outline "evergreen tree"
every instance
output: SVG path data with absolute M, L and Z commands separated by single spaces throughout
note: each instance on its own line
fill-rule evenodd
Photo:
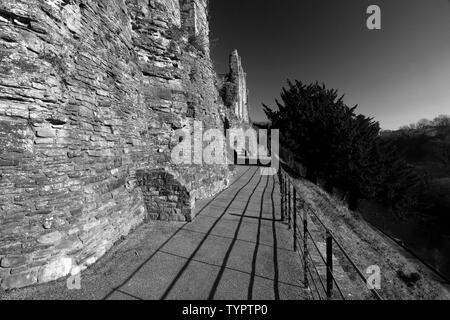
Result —
M 283 89 L 281 95 L 281 101 L 276 100 L 278 112 L 264 105 L 264 109 L 274 128 L 280 129 L 280 143 L 296 155 L 296 160 L 304 165 L 307 169 L 307 178 L 314 182 L 319 178 L 325 181 L 327 190 L 331 191 L 332 187 L 337 187 L 347 192 L 350 208 L 355 209 L 358 198 L 375 198 L 397 208 L 402 208 L 413 205 L 416 192 L 420 188 L 422 177 L 413 168 L 400 159 L 398 152 L 390 145 L 383 142 L 380 137 L 380 127 L 378 123 L 363 115 L 355 113 L 356 106 L 351 108 L 344 104 L 344 96 L 339 96 L 337 90 L 326 88 L 324 84 L 315 83 L 306 85 L 299 81 L 292 82 L 288 80 L 288 87 Z

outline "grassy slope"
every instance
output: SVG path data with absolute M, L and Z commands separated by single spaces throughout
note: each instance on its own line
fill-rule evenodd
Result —
M 384 299 L 450 299 L 450 293 L 447 288 L 424 267 L 417 262 L 409 259 L 401 253 L 400 249 L 376 231 L 356 213 L 350 211 L 343 205 L 331 197 L 319 187 L 305 180 L 301 179 L 296 182 L 301 197 L 315 209 L 322 220 L 329 229 L 333 231 L 336 237 L 354 260 L 361 270 L 366 270 L 367 266 L 378 265 L 382 270 L 382 289 L 380 293 Z M 408 285 L 399 275 L 399 271 L 407 275 L 418 273 L 421 277 L 416 283 Z

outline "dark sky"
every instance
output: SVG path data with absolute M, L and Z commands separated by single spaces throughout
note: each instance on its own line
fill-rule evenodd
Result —
M 239 50 L 248 78 L 248 86 L 250 90 L 250 113 L 253 120 L 266 120 L 260 104 L 273 105 L 287 79 L 296 79 L 307 82 L 320 81 L 344 94 L 348 105 L 359 105 L 358 111 L 379 121 L 383 129 L 395 129 L 400 126 L 442 114 L 450 114 L 450 0 L 234 0 L 211 0 L 211 36 L 213 40 L 212 55 L 217 71 L 222 74 L 228 71 L 228 56 L 234 47 Z M 372 32 L 366 28 L 366 9 L 371 3 L 381 6 L 382 30 Z

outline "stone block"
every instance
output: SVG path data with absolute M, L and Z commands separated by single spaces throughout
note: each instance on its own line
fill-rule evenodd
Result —
M 39 237 L 38 242 L 41 244 L 55 244 L 61 241 L 62 237 L 62 234 L 58 231 L 54 231 L 56 232 L 49 233 Z
M 42 127 L 44 128 L 38 128 L 36 131 L 36 136 L 42 138 L 53 138 L 56 136 L 56 132 L 54 129 L 48 128 Z
M 17 166 L 19 165 L 19 160 L 15 159 L 0 159 L 0 167 Z
M 24 273 L 19 274 L 11 275 L 3 279 L 3 282 L 1 283 L 1 287 L 6 290 L 7 289 L 23 288 L 37 283 L 38 279 L 37 274 L 38 276 L 38 274 L 37 270 L 31 270 Z
M 55 248 L 55 250 L 62 250 L 60 251 L 69 250 L 75 250 L 80 249 L 83 247 L 83 243 L 80 241 L 76 235 L 73 235 L 68 238 L 61 241 Z
M 26 264 L 29 260 L 30 259 L 26 256 L 19 255 L 15 256 L 7 256 L 1 259 L 0 266 L 4 268 L 15 268 Z
M 9 276 L 11 272 L 11 270 L 7 268 L 1 268 L 0 266 L 0 281 L 1 283 L 1 279 L 5 278 Z
M 35 140 L 34 143 L 38 145 L 43 144 L 52 144 L 54 143 L 54 139 L 52 138 L 39 138 Z
M 52 281 L 56 280 L 69 274 L 73 266 L 73 262 L 72 258 L 64 257 L 59 257 L 54 260 L 40 269 L 39 274 L 38 281 L 41 283 Z

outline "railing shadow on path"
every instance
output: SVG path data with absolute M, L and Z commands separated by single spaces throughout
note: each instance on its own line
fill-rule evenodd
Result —
M 190 263 L 194 257 L 199 251 L 202 246 L 210 235 L 212 231 L 216 226 L 220 220 L 225 214 L 239 194 L 246 186 L 250 184 L 258 170 L 255 170 L 253 174 L 249 180 L 239 189 L 229 203 L 225 208 L 218 218 L 209 229 L 204 236 L 197 247 L 194 251 L 190 256 L 187 261 L 172 281 L 160 299 L 165 300 L 168 296 L 170 292 L 186 270 Z
M 252 192 L 248 198 L 245 206 L 235 231 L 234 236 L 230 245 L 225 255 L 222 265 L 216 278 L 213 284 L 211 291 L 209 295 L 208 300 L 212 300 L 213 299 L 222 278 L 232 251 L 238 238 L 238 235 L 244 218 L 243 217 L 247 211 L 251 200 L 254 195 L 256 190 L 261 182 L 263 177 L 260 174 L 259 180 Z M 267 187 L 268 180 L 267 178 L 266 187 Z
M 246 171 L 242 174 L 227 188 L 207 202 L 198 212 L 197 217 L 201 215 L 215 220 L 206 232 L 191 230 L 187 227 L 190 223 L 184 224 L 178 229 L 163 243 L 133 272 L 123 282 L 103 298 L 108 299 L 116 292 L 135 299 L 144 300 L 136 296 L 121 289 L 134 278 L 139 271 L 155 257 L 157 253 L 163 253 L 186 260 L 160 296 L 161 301 L 167 299 L 192 262 L 197 262 L 214 267 L 219 268 L 208 295 L 208 300 L 213 300 L 223 279 L 226 270 L 239 272 L 249 276 L 249 282 L 247 290 L 247 299 L 251 301 L 254 297 L 254 290 L 256 277 L 273 282 L 273 295 L 275 300 L 280 300 L 280 284 L 304 289 L 304 287 L 296 284 L 280 281 L 279 249 L 291 253 L 293 249 L 278 248 L 279 243 L 277 229 L 280 223 L 286 227 L 291 226 L 290 221 L 286 222 L 282 215 L 280 220 L 277 216 L 275 196 L 275 191 L 283 188 L 281 181 L 274 176 L 257 175 L 259 170 L 249 166 Z M 232 240 L 228 246 L 222 262 L 218 264 L 197 260 L 196 256 L 210 237 L 217 237 Z M 182 231 L 197 233 L 203 236 L 188 258 L 164 249 Z M 228 265 L 233 251 L 238 241 L 252 245 L 253 252 L 249 272 Z M 273 262 L 273 276 L 257 275 L 258 256 L 262 245 L 266 248 L 271 247 Z M 227 220 L 237 222 L 232 236 L 213 235 L 214 228 L 222 221 L 226 220 L 226 213 L 232 216 L 239 217 L 239 220 L 235 219 Z M 227 190 L 233 192 L 233 195 L 224 208 L 220 207 L 221 213 L 217 216 L 209 216 L 205 210 L 209 207 L 213 208 L 214 201 Z M 256 241 L 238 238 L 244 223 L 256 225 Z M 230 213 L 230 208 L 239 196 L 243 196 L 243 190 L 252 184 L 251 191 L 242 202 L 243 208 L 239 208 L 240 214 Z M 261 242 L 263 221 L 269 222 L 273 240 L 273 246 Z M 253 211 L 249 208 L 251 203 L 255 206 L 258 201 L 259 209 Z M 229 188 L 239 182 L 244 183 L 236 190 Z M 246 215 L 249 209 L 258 216 Z M 281 215 L 287 213 L 281 209 Z M 258 220 L 253 223 L 248 220 Z M 241 180 L 246 177 L 245 183 Z M 271 219 L 265 216 L 269 215 Z
M 151 256 L 147 259 L 134 271 L 118 286 L 112 289 L 102 300 L 106 300 L 110 298 L 116 291 L 121 293 L 121 288 L 129 282 L 143 267 L 155 257 L 157 253 L 158 253 L 184 229 L 189 223 L 185 223 L 160 246 L 158 248 L 155 252 L 153 252 Z M 232 186 L 238 182 L 244 176 L 252 169 L 248 168 L 246 171 L 233 181 L 227 189 L 223 190 L 215 196 L 202 207 L 197 214 L 197 217 L 212 203 L 221 195 L 225 192 Z M 240 190 L 239 189 L 233 199 L 237 196 L 242 189 L 252 180 L 250 179 Z M 251 178 L 256 174 L 257 170 L 256 169 Z M 126 295 L 131 296 L 127 293 Z

